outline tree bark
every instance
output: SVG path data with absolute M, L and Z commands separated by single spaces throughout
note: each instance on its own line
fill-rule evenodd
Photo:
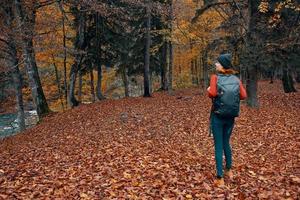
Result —
M 97 98 L 98 100 L 102 100 L 105 99 L 104 95 L 102 93 L 102 68 L 101 64 L 98 64 L 97 67 L 97 81 L 96 92 Z
M 54 55 L 52 55 L 53 65 L 55 72 L 56 81 L 57 87 L 58 88 L 59 98 L 61 102 L 62 109 L 64 110 L 64 104 L 63 102 L 61 89 L 60 80 L 57 67 L 55 61 Z
M 173 56 L 174 56 L 172 39 L 173 25 L 173 0 L 170 0 L 170 5 L 169 22 L 170 37 L 169 44 L 169 59 L 168 76 L 168 90 L 169 94 L 172 94 L 173 92 Z
M 288 64 L 287 66 L 283 68 L 283 73 L 282 80 L 283 88 L 285 93 L 297 92 L 297 91 L 294 86 L 294 83 L 293 78 L 291 74 L 291 71 Z
M 161 68 L 161 89 L 167 91 L 168 89 L 168 74 L 169 62 L 168 43 L 166 42 L 164 42 L 163 49 L 163 66 Z
M 123 67 L 122 72 L 122 78 L 124 86 L 125 97 L 129 97 L 130 96 L 129 93 L 129 84 L 128 69 L 125 67 Z
M 67 54 L 66 39 L 65 22 L 65 16 L 63 12 L 62 20 L 62 24 L 63 38 L 63 43 L 64 55 L 63 53 L 64 57 L 63 65 L 64 73 L 64 91 L 65 101 L 67 104 L 68 93 L 67 76 Z
M 82 84 L 83 86 L 82 73 L 80 69 L 78 72 L 78 79 L 79 77 L 78 84 L 78 101 L 81 102 L 82 102 Z
M 66 38 L 65 20 L 66 15 L 65 17 L 65 13 L 66 14 L 63 7 L 64 1 L 65 0 L 62 0 L 58 2 L 58 5 L 60 9 L 62 16 L 62 24 L 63 42 L 63 60 L 64 78 L 64 96 L 66 104 L 68 103 L 68 93 L 67 76 L 67 55 Z
M 75 87 L 77 75 L 79 66 L 78 65 L 80 64 L 76 62 L 81 62 L 76 60 L 79 58 L 76 59 L 75 57 L 75 63 L 73 64 L 72 64 L 70 72 L 70 82 L 69 86 L 70 84 L 69 93 L 69 99 L 68 97 L 69 104 L 71 107 L 72 108 L 79 105 L 79 101 L 75 98 Z
M 12 10 L 11 7 L 5 10 L 7 15 L 6 22 L 6 24 L 9 28 L 8 39 L 7 46 L 8 44 L 9 57 L 11 57 L 7 59 L 9 63 L 12 74 L 12 78 L 14 86 L 16 98 L 16 99 L 17 121 L 20 132 L 26 129 L 25 118 L 24 107 L 22 89 L 23 84 L 22 81 L 22 76 L 19 69 L 19 62 L 17 53 L 17 49 L 16 45 L 14 32 L 13 21 L 14 15 Z
M 16 100 L 17 116 L 17 120 L 20 132 L 26 129 L 25 121 L 24 106 L 23 102 L 22 85 L 22 78 L 18 65 L 18 61 L 14 59 L 13 74 L 13 79 L 16 95 Z
M 29 78 L 29 82 L 31 89 L 33 100 L 36 107 L 37 113 L 40 118 L 46 114 L 50 112 L 42 87 L 40 79 L 38 72 L 38 68 L 36 63 L 34 47 L 33 46 L 33 35 L 35 20 L 35 11 L 32 11 L 31 16 L 31 20 L 28 14 L 30 13 L 24 13 L 20 0 L 15 0 L 15 14 L 17 19 L 18 25 L 23 30 L 20 30 L 21 37 L 21 41 L 24 55 L 26 60 L 25 61 L 26 70 Z
M 96 50 L 97 48 L 96 56 L 97 74 L 97 81 L 96 92 L 97 98 L 98 100 L 102 100 L 106 98 L 104 96 L 102 93 L 102 73 L 101 56 L 101 40 L 100 42 L 101 34 L 101 24 L 103 28 L 103 25 L 102 20 L 99 16 L 99 15 L 98 11 L 95 15 L 96 27 L 96 43 L 97 45 Z
M 274 70 L 275 69 L 271 68 L 270 75 L 270 84 L 273 84 L 274 82 Z
M 298 71 L 300 70 L 296 71 L 296 75 L 295 79 L 297 83 L 300 83 L 300 71 Z
M 247 102 L 248 106 L 253 107 L 258 107 L 257 90 L 257 68 L 248 68 L 247 74 L 248 76 L 246 83 L 246 91 L 248 96 L 247 98 Z
M 205 92 L 209 84 L 208 70 L 207 57 L 207 51 L 204 51 L 204 54 L 202 56 L 203 72 L 203 88 L 204 86 L 203 91 Z
M 11 62 L 12 76 L 15 90 L 16 98 L 17 117 L 17 121 L 19 128 L 20 131 L 22 131 L 26 129 L 25 121 L 24 106 L 23 102 L 22 85 L 22 77 L 19 68 L 19 62 L 17 58 L 17 52 L 16 47 L 14 41 L 11 37 L 9 42 L 10 44 L 10 50 L 12 54 L 11 57 L 12 61 Z
M 173 46 L 171 40 L 169 43 L 170 58 L 170 62 L 168 72 L 169 77 L 168 78 L 168 90 L 170 94 L 172 93 L 173 89 Z
M 93 70 L 91 67 L 90 74 L 90 82 L 91 96 L 91 101 L 94 102 L 95 102 L 95 94 L 94 83 L 94 79 Z
M 247 57 L 246 56 L 247 64 L 246 62 L 247 70 L 247 77 L 246 84 L 247 82 L 246 88 L 248 96 L 247 101 L 248 106 L 253 107 L 255 108 L 259 106 L 259 104 L 257 96 L 257 84 L 258 78 L 257 74 L 258 70 L 257 57 L 256 55 L 258 51 L 257 48 L 258 48 L 258 44 L 262 42 L 260 37 L 257 32 L 257 30 L 258 10 L 259 0 L 248 0 L 248 6 L 249 18 L 248 31 L 246 35 L 246 39 Z
M 75 12 L 76 30 L 76 40 L 74 44 L 76 51 L 77 51 L 75 57 L 74 63 L 71 68 L 70 73 L 70 79 L 69 98 L 69 103 L 72 108 L 79 105 L 79 103 L 76 98 L 75 95 L 75 91 L 76 77 L 81 65 L 84 54 L 83 54 L 85 50 L 86 45 L 85 42 L 86 21 L 84 12 L 84 8 L 80 8 L 82 9 Z
M 145 49 L 144 74 L 144 97 L 149 97 L 151 96 L 150 89 L 150 53 L 151 35 L 150 33 L 151 29 L 151 11 L 150 4 L 147 0 L 146 7 L 146 34 L 145 43 L 146 41 Z

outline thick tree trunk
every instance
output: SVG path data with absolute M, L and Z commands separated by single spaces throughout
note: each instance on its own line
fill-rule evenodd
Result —
M 52 55 L 53 64 L 55 72 L 56 82 L 58 90 L 59 96 L 59 98 L 61 102 L 62 109 L 64 110 L 64 105 L 62 97 L 63 96 L 61 90 L 60 80 L 58 72 L 58 69 L 56 65 L 54 55 Z
M 17 120 L 19 128 L 20 132 L 21 131 L 25 130 L 26 126 L 25 125 L 25 118 L 23 101 L 22 86 L 22 77 L 18 67 L 19 63 L 17 57 L 17 52 L 16 47 L 13 41 L 15 40 L 11 40 L 9 41 L 10 45 L 10 49 L 12 54 L 11 59 L 12 59 L 11 63 L 12 75 L 14 85 L 16 96 L 16 100 L 17 116 Z
M 204 51 L 204 53 L 202 57 L 203 71 L 203 88 L 204 93 L 209 85 L 209 79 L 208 75 L 209 77 L 208 71 L 207 56 L 207 51 Z
M 253 107 L 258 107 L 257 91 L 257 68 L 249 68 L 247 72 L 248 76 L 246 84 L 246 91 L 248 95 L 247 100 L 247 102 L 248 106 Z
M 161 89 L 167 91 L 168 89 L 168 74 L 169 62 L 168 43 L 166 42 L 164 42 L 163 49 L 163 66 L 161 68 Z
M 78 80 L 79 78 L 78 83 L 78 101 L 81 102 L 82 102 L 82 85 L 83 87 L 82 73 L 80 69 L 78 72 Z
M 129 82 L 128 71 L 127 67 L 123 67 L 122 72 L 122 78 L 124 86 L 125 97 L 129 97 L 130 96 L 129 93 Z
M 68 101 L 69 99 L 69 104 L 72 108 L 79 105 L 79 103 L 76 99 L 75 95 L 75 91 L 76 77 L 79 70 L 84 56 L 83 51 L 84 51 L 86 46 L 85 41 L 86 21 L 84 13 L 84 11 L 81 11 L 85 8 L 81 7 L 82 10 L 79 10 L 75 11 L 75 19 L 77 27 L 76 28 L 76 40 L 74 44 L 76 52 L 74 63 L 71 68 L 70 73 L 70 81 L 69 96 Z
M 97 66 L 97 81 L 96 92 L 97 98 L 98 100 L 102 100 L 105 99 L 104 95 L 102 93 L 102 67 L 100 63 Z
M 172 94 L 173 92 L 173 59 L 174 55 L 173 48 L 172 40 L 173 24 L 173 0 L 170 0 L 170 9 L 169 18 L 169 22 L 170 38 L 171 38 L 169 42 L 169 59 L 168 76 L 168 90 L 169 94 Z
M 282 81 L 284 92 L 287 93 L 296 92 L 296 90 L 294 86 L 294 83 L 293 78 L 291 74 L 291 72 L 288 65 L 287 66 L 283 68 L 283 72 Z
M 297 83 L 300 83 L 300 71 L 298 71 L 297 70 L 295 79 Z
M 194 59 L 195 64 L 194 66 L 195 72 L 195 76 L 194 74 L 195 78 L 195 84 L 198 85 L 199 85 L 199 61 L 197 57 Z
M 67 76 L 67 54 L 66 39 L 65 22 L 65 18 L 64 14 L 62 18 L 63 32 L 63 41 L 64 55 L 63 53 L 64 57 L 63 65 L 64 73 L 64 91 L 65 101 L 67 104 L 68 93 Z
M 190 64 L 190 69 L 191 81 L 193 85 L 194 83 L 194 68 L 193 70 L 194 65 L 194 61 L 195 60 L 191 59 Z
M 16 95 L 16 100 L 17 116 L 17 120 L 19 128 L 20 132 L 21 131 L 25 130 L 26 126 L 25 125 L 25 121 L 24 106 L 23 102 L 22 85 L 22 79 L 20 71 L 19 72 L 18 62 L 16 61 L 13 67 L 13 77 L 15 89 Z
M 103 22 L 99 15 L 98 11 L 95 15 L 96 27 L 96 40 L 97 48 L 96 46 L 97 51 L 96 56 L 97 74 L 97 78 L 96 95 L 98 100 L 102 100 L 106 98 L 104 96 L 102 93 L 102 73 L 101 56 L 101 40 L 100 42 L 101 34 L 101 28 L 103 28 Z
M 95 102 L 95 93 L 94 84 L 94 80 L 93 69 L 91 69 L 90 72 L 90 82 L 91 96 L 91 101 L 94 102 Z
M 64 1 L 64 0 L 60 1 L 59 0 L 58 5 L 59 6 L 62 16 L 62 24 L 63 42 L 63 60 L 64 78 L 64 96 L 66 104 L 67 104 L 68 100 L 68 93 L 67 76 L 67 55 L 66 38 L 65 20 L 66 15 L 65 17 L 66 14 L 63 7 Z
M 173 90 L 173 46 L 171 40 L 169 43 L 169 60 L 168 75 L 168 90 L 169 94 L 172 94 Z
M 18 126 L 20 131 L 22 131 L 26 129 L 25 119 L 24 108 L 23 100 L 22 87 L 23 85 L 22 80 L 22 76 L 19 69 L 19 62 L 18 58 L 16 45 L 15 40 L 15 36 L 13 30 L 13 21 L 14 15 L 12 9 L 6 9 L 7 15 L 6 21 L 6 25 L 10 28 L 8 36 L 8 51 L 11 57 L 7 59 L 9 63 L 11 70 L 12 74 L 12 78 L 15 90 L 16 100 L 17 120 Z
M 35 11 L 32 10 L 31 19 L 29 19 L 28 13 L 24 13 L 20 0 L 15 0 L 15 6 L 16 16 L 19 27 L 24 27 L 19 31 L 23 31 L 21 36 L 21 40 L 24 56 L 25 54 L 25 64 L 27 73 L 29 78 L 29 82 L 31 89 L 33 100 L 36 107 L 37 113 L 39 117 L 41 117 L 46 114 L 50 111 L 44 94 L 39 76 L 35 56 L 35 52 L 33 46 L 33 35 L 35 20 Z
M 150 89 L 150 51 L 151 37 L 150 33 L 151 29 L 151 12 L 149 2 L 147 2 L 146 7 L 146 14 L 147 18 L 146 25 L 146 34 L 145 43 L 146 41 L 145 49 L 144 74 L 144 97 L 149 97 L 151 96 Z
M 75 62 L 71 67 L 70 74 L 70 82 L 69 87 L 70 85 L 69 92 L 69 99 L 68 97 L 69 104 L 72 108 L 79 105 L 79 103 L 75 97 L 75 87 L 76 81 L 78 70 L 78 66 L 76 65 L 79 65 Z
M 253 107 L 255 108 L 259 106 L 259 104 L 257 96 L 258 66 L 257 61 L 257 56 L 256 56 L 258 49 L 258 45 L 262 43 L 262 39 L 260 35 L 257 33 L 257 29 L 258 13 L 259 0 L 248 0 L 248 5 L 249 19 L 248 30 L 246 38 L 247 57 L 246 58 L 247 73 L 246 88 L 248 96 L 247 101 L 248 106 Z

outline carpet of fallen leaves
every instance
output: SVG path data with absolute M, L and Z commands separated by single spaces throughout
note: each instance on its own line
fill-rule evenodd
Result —
M 200 95 L 197 89 L 176 91 L 172 97 L 164 93 L 155 93 L 152 98 L 130 98 L 119 100 L 108 100 L 88 105 L 83 105 L 64 113 L 54 114 L 45 118 L 39 125 L 20 134 L 0 141 L 0 199 L 188 199 L 300 199 L 300 119 L 299 115 L 300 105 L 300 93 L 283 94 L 280 83 L 271 85 L 263 81 L 260 85 L 260 109 L 249 109 L 243 103 L 241 116 L 236 121 L 235 129 L 232 137 L 235 180 L 230 181 L 225 179 L 226 184 L 225 188 L 216 188 L 213 184 L 215 170 L 212 138 L 208 136 L 208 120 L 210 105 L 210 101 L 206 96 Z

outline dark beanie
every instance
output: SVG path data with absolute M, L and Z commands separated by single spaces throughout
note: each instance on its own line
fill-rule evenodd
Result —
M 224 69 L 228 69 L 232 68 L 231 59 L 232 59 L 231 54 L 222 54 L 217 58 L 219 59 L 217 59 L 219 63 L 223 66 Z

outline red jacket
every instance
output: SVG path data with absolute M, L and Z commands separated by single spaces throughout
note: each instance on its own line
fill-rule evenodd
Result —
M 217 96 L 217 75 L 213 74 L 211 77 L 210 82 L 210 86 L 207 91 L 208 91 L 208 95 L 211 99 L 212 98 Z M 247 94 L 245 89 L 244 86 L 243 87 L 241 80 L 240 83 L 240 99 L 243 100 L 247 98 Z

